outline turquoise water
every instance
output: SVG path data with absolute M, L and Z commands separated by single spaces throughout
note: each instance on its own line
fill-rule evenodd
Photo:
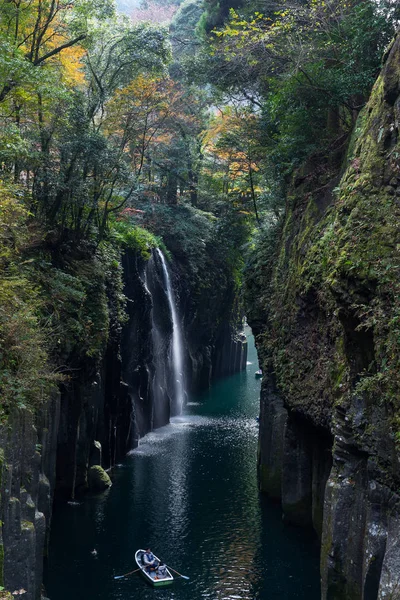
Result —
M 215 383 L 209 392 L 194 399 L 187 407 L 187 414 L 142 439 L 139 446 L 114 472 L 112 489 L 100 496 L 90 497 L 80 504 L 59 506 L 54 512 L 50 553 L 45 578 L 46 592 L 51 600 L 145 600 L 149 599 L 176 600 L 320 600 L 318 553 L 316 542 L 303 530 L 283 525 L 280 508 L 259 495 L 256 469 L 259 393 L 260 381 L 253 376 L 258 367 L 253 341 L 249 335 L 248 371 Z M 169 588 L 153 589 L 136 573 L 123 579 L 113 577 L 135 569 L 134 557 L 135 549 L 149 547 L 171 567 L 190 577 L 189 581 L 179 579 Z M 94 548 L 98 555 L 90 554 Z

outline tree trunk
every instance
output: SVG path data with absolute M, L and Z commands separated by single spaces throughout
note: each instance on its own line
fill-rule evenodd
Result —
M 178 180 L 175 171 L 169 171 L 167 177 L 166 196 L 166 200 L 169 205 L 177 205 L 177 192 Z

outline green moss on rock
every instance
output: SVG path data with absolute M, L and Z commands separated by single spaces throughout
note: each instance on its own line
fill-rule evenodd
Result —
M 270 282 L 260 282 L 264 287 L 251 289 L 253 294 L 259 293 L 256 306 L 263 308 L 264 331 L 257 336 L 265 369 L 270 366 L 276 375 L 278 387 L 284 394 L 288 407 L 302 413 L 317 425 L 331 428 L 333 411 L 335 405 L 350 406 L 354 396 L 362 395 L 367 412 L 375 406 L 384 406 L 388 420 L 386 431 L 391 428 L 400 446 L 400 143 L 397 132 L 398 114 L 397 102 L 400 91 L 400 36 L 392 46 L 384 68 L 358 121 L 352 138 L 341 178 L 325 163 L 290 190 L 285 221 L 271 270 L 265 274 Z M 370 415 L 366 414 L 365 436 L 369 436 L 367 426 Z M 360 431 L 359 444 L 364 443 Z M 368 438 L 367 445 L 373 451 Z M 270 255 L 265 260 L 271 262 Z
M 90 491 L 102 491 L 109 488 L 112 484 L 110 477 L 102 467 L 98 465 L 95 465 L 89 468 L 88 475 L 88 483 Z
M 21 522 L 21 530 L 24 531 L 33 531 L 35 528 L 33 522 L 24 520 L 24 521 Z

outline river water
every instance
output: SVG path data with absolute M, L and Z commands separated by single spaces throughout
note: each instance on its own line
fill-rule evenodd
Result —
M 189 403 L 185 415 L 142 439 L 138 448 L 114 471 L 112 488 L 100 496 L 88 497 L 80 505 L 59 505 L 54 512 L 49 557 L 45 575 L 46 592 L 51 600 L 202 600 L 320 600 L 318 553 L 316 541 L 303 530 L 288 526 L 282 522 L 280 509 L 258 493 L 256 463 L 260 382 L 253 376 L 258 367 L 252 336 L 248 334 L 249 350 L 247 371 L 227 378 L 213 385 L 212 389 Z M 189 581 L 179 579 L 169 588 L 153 589 L 136 573 L 121 580 L 113 577 L 135 569 L 134 554 L 138 547 L 149 547 L 171 567 L 190 577 Z

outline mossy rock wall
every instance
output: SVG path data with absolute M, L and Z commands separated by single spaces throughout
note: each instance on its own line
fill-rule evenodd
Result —
M 286 218 L 280 236 L 274 261 L 265 256 L 265 274 L 251 280 L 252 312 L 249 316 L 255 327 L 256 339 L 265 372 L 273 373 L 274 392 L 263 381 L 264 393 L 260 440 L 260 471 L 262 483 L 274 469 L 267 439 L 274 439 L 272 419 L 263 419 L 275 404 L 278 395 L 290 422 L 295 424 L 297 442 L 291 437 L 292 450 L 285 451 L 286 429 L 282 430 L 282 451 L 276 458 L 275 470 L 281 473 L 280 492 L 285 513 L 294 514 L 287 506 L 288 489 L 299 490 L 298 479 L 301 474 L 304 490 L 311 485 L 308 495 L 314 526 L 322 537 L 321 566 L 323 599 L 373 600 L 388 597 L 399 585 L 400 547 L 393 542 L 399 521 L 400 453 L 400 41 L 398 36 L 386 54 L 383 70 L 357 123 L 341 173 L 322 157 L 315 157 L 294 180 L 287 198 Z M 311 462 L 311 478 L 308 469 L 304 470 L 305 451 Z M 291 478 L 285 477 L 285 470 L 291 465 Z M 318 446 L 323 449 L 318 460 L 315 450 Z M 307 451 L 304 441 L 305 432 L 310 443 Z

